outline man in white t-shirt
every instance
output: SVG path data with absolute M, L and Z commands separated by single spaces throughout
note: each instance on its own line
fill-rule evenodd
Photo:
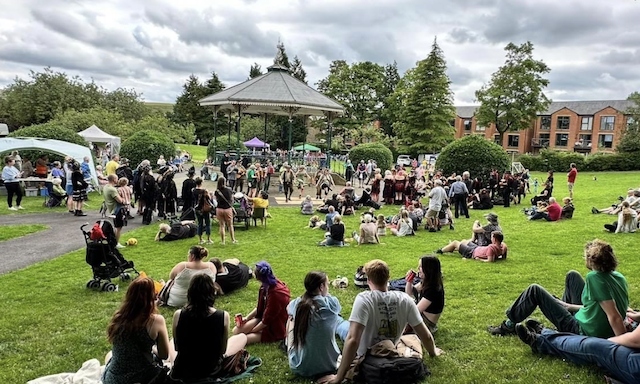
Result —
M 430 200 L 428 210 L 426 214 L 427 224 L 428 229 L 429 227 L 429 232 L 436 232 L 439 225 L 439 221 L 438 216 L 443 204 L 446 200 L 447 196 L 446 192 L 442 186 L 442 181 L 438 178 L 434 183 L 434 188 L 430 191 L 429 196 Z
M 361 292 L 356 297 L 349 320 L 350 326 L 344 345 L 341 362 L 336 375 L 330 375 L 321 379 L 322 383 L 341 383 L 348 371 L 352 362 L 356 357 L 365 355 L 367 349 L 379 341 L 385 339 L 391 340 L 397 344 L 407 324 L 413 328 L 430 356 L 438 356 L 443 352 L 436 347 L 433 337 L 424 323 L 415 303 L 409 295 L 399 291 L 389 291 L 387 285 L 390 274 L 388 266 L 383 260 L 373 260 L 364 265 L 364 271 L 367 275 L 370 291 Z

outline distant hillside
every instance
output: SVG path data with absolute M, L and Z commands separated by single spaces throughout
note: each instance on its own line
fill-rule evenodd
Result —
M 149 102 L 145 102 L 145 105 L 149 108 L 154 111 L 157 111 L 162 113 L 173 112 L 173 108 L 174 104 L 172 103 L 167 103 Z

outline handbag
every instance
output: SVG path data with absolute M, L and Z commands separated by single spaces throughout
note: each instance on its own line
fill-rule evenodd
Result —
M 167 305 L 170 291 L 175 281 L 174 279 L 171 279 L 164 285 L 158 294 L 158 301 L 161 306 Z

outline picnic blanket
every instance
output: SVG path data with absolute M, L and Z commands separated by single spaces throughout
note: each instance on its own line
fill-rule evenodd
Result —
M 97 359 L 92 359 L 87 361 L 86 361 L 78 371 L 74 373 L 63 373 L 50 375 L 42 377 L 29 381 L 28 384 L 101 384 L 101 378 L 104 368 Z

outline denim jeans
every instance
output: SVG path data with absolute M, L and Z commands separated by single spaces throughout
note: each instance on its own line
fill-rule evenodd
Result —
M 567 332 L 575 334 L 580 334 L 580 328 L 578 323 L 570 312 L 563 306 L 547 291 L 542 287 L 536 284 L 532 284 L 521 294 L 506 312 L 507 317 L 514 323 L 518 323 L 523 321 L 529 317 L 538 307 L 547 319 L 551 321 L 560 332 Z M 581 295 L 584 288 L 584 281 L 581 275 L 575 271 L 571 271 L 566 275 L 565 282 L 565 290 L 563 296 L 563 301 L 572 304 L 581 304 Z
M 545 219 L 547 221 L 551 221 L 551 220 L 547 212 L 536 212 L 530 217 L 530 221 L 531 220 Z
M 640 350 L 621 346 L 604 339 L 556 332 L 552 330 L 545 329 L 535 342 L 533 349 L 540 353 L 560 357 L 579 365 L 595 364 L 603 369 L 611 376 L 625 383 L 640 383 Z
M 196 213 L 197 225 L 198 225 L 197 232 L 198 236 L 202 236 L 203 233 L 206 233 L 209 237 L 211 233 L 211 229 L 210 220 L 211 216 L 210 213 L 204 213 L 200 214 Z

